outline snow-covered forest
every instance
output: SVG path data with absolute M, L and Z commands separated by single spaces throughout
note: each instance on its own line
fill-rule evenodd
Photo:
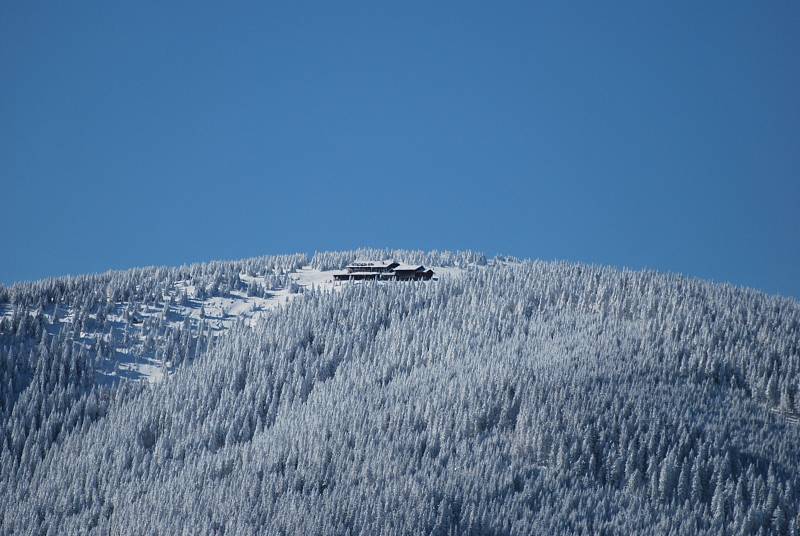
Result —
M 486 258 L 477 252 L 356 251 L 268 257 L 50 279 L 0 289 L 0 534 L 574 534 L 800 534 L 800 304 L 794 300 L 673 275 L 561 263 Z M 438 281 L 327 284 L 324 274 L 359 257 L 390 258 L 440 267 Z

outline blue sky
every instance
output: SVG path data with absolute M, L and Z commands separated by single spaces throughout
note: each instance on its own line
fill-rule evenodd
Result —
M 800 3 L 778 2 L 711 2 L 395 3 L 205 3 L 19 2 L 0 6 L 0 197 L 4 239 L 0 254 L 0 280 L 6 283 L 63 274 L 274 253 L 373 246 L 460 249 L 679 272 L 799 297 L 800 285 Z

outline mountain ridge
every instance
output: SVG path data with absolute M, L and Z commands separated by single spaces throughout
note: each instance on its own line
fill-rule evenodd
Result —
M 3 530 L 156 532 L 391 533 L 471 534 L 558 533 L 790 533 L 797 530 L 798 481 L 794 462 L 800 458 L 798 416 L 800 309 L 795 301 L 673 275 L 558 263 L 524 261 L 491 263 L 436 282 L 345 284 L 335 293 L 315 288 L 254 323 L 234 322 L 160 384 L 89 385 L 74 354 L 58 360 L 34 338 L 26 349 L 26 328 L 0 329 L 1 386 L 11 383 L 16 398 L 4 396 L 2 468 Z M 15 387 L 12 373 L 27 349 L 31 381 Z M 322 257 L 318 267 L 327 267 L 352 254 L 344 252 Z M 452 255 L 451 264 L 475 265 L 475 257 Z

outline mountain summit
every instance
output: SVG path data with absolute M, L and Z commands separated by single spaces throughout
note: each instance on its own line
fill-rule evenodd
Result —
M 85 534 L 798 534 L 800 495 L 800 305 L 794 300 L 680 276 L 573 264 L 484 257 L 480 253 L 360 250 L 212 262 L 171 268 L 155 267 L 18 284 L 0 289 L 0 534 Z M 334 279 L 333 274 L 364 257 L 431 269 L 436 277 L 415 281 Z

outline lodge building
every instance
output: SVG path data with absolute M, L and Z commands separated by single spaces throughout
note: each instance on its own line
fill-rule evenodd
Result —
M 333 273 L 334 280 L 339 281 L 366 280 L 397 281 L 411 281 L 430 280 L 434 274 L 433 270 L 427 269 L 422 265 L 415 265 L 403 264 L 393 261 L 363 261 L 356 261 L 346 267 L 345 271 Z

